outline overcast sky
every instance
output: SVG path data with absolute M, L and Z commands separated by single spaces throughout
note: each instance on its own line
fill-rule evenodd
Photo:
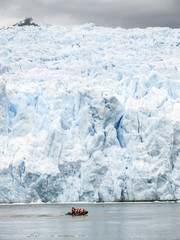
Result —
M 0 0 L 0 27 L 5 26 L 10 26 L 10 25 L 20 21 L 27 17 L 31 17 L 35 20 L 49 24 L 65 26 L 69 26 L 87 23 L 94 23 L 98 26 L 131 28 L 136 27 L 142 27 L 140 28 L 158 26 L 165 27 L 180 28 L 180 0 Z

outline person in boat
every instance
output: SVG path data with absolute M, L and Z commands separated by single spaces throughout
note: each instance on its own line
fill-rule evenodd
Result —
M 76 211 L 77 214 L 81 213 L 80 212 L 79 207 Z
M 82 210 L 80 208 L 79 213 L 82 214 Z
M 83 209 L 83 213 L 86 213 L 86 211 L 87 210 Z
M 73 206 L 72 209 L 72 214 L 75 214 L 76 210 Z

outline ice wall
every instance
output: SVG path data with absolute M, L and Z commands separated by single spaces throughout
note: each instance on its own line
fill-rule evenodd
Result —
M 8 119 L 7 114 L 8 110 L 7 105 L 7 100 L 6 87 L 5 83 L 1 80 L 0 83 L 0 135 L 4 135 L 3 136 L 7 134 L 8 124 Z
M 119 28 L 115 29 L 97 27 L 91 23 L 70 28 L 54 27 L 16 27 L 0 30 L 0 158 L 0 202 L 40 202 L 93 201 L 125 201 L 148 200 L 175 200 L 180 199 L 180 69 L 180 29 L 163 28 L 131 29 L 127 30 Z

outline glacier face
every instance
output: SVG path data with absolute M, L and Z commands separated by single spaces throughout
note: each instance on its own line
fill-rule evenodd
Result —
M 66 28 L 53 26 L 49 27 L 17 27 L 0 30 L 0 198 L 0 202 L 35 202 L 114 201 L 160 200 L 175 200 L 180 199 L 180 29 L 163 28 L 131 29 L 127 30 L 120 28 L 113 29 L 100 27 L 90 24 Z

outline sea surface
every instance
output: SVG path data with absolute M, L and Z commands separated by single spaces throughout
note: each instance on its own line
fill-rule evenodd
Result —
M 86 239 L 90 240 L 97 239 L 103 240 L 107 239 L 112 240 L 149 240 L 153 239 L 160 240 L 180 240 L 180 203 L 165 202 L 163 203 L 139 203 L 87 204 L 80 203 L 78 204 L 45 204 L 13 205 L 0 205 L 0 239 L 18 240 L 35 239 L 39 240 L 54 239 Z M 89 211 L 88 215 L 72 217 L 64 214 L 71 210 L 72 206 L 86 209 Z

